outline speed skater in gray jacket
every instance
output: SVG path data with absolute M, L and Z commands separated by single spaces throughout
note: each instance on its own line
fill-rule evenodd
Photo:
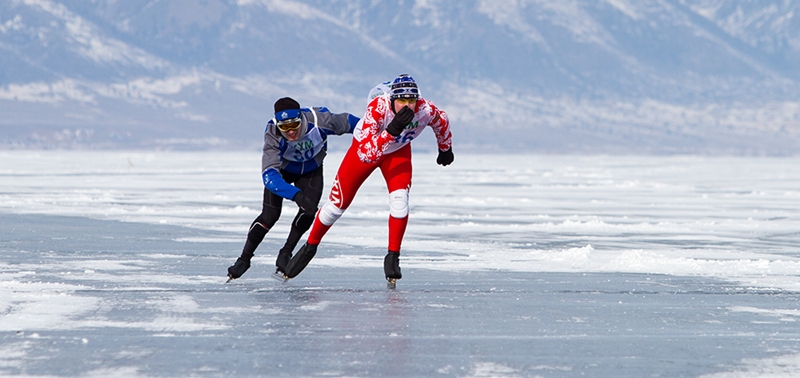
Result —
M 301 108 L 298 102 L 286 96 L 276 101 L 274 105 L 275 117 L 267 123 L 264 135 L 264 143 L 262 157 L 262 177 L 264 185 L 262 210 L 259 216 L 251 224 L 241 256 L 228 269 L 228 280 L 239 278 L 249 269 L 251 260 L 256 249 L 267 233 L 279 219 L 284 199 L 293 200 L 300 208 L 292 222 L 290 232 L 283 248 L 279 251 L 276 261 L 277 272 L 283 273 L 297 243 L 312 224 L 323 191 L 323 161 L 327 153 L 327 136 L 332 135 L 352 134 L 359 118 L 347 113 L 332 114 L 326 107 Z

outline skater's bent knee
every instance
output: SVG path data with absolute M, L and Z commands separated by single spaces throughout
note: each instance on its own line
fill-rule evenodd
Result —
M 408 216 L 409 210 L 408 204 L 409 200 L 408 189 L 400 189 L 394 191 L 390 193 L 390 215 L 394 218 L 400 219 Z
M 313 213 L 312 215 L 305 214 L 301 216 L 296 218 L 296 220 L 293 225 L 295 227 L 303 232 L 307 231 L 312 225 L 314 220 L 314 218 Z
M 344 212 L 344 209 L 340 209 L 334 205 L 330 202 L 328 202 L 320 209 L 319 214 L 319 220 L 323 225 L 330 226 L 334 223 L 341 217 Z
M 263 223 L 258 221 L 256 221 L 252 223 L 250 228 L 249 231 L 251 231 L 255 229 L 257 227 L 266 231 L 268 231 L 270 228 Z

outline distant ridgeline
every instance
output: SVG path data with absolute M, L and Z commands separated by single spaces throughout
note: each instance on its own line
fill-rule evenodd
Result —
M 417 79 L 424 96 L 449 113 L 457 146 L 493 151 L 530 151 L 548 153 L 586 153 L 795 154 L 800 140 L 800 32 L 800 3 L 779 1 L 754 2 L 710 0 L 689 3 L 650 1 L 582 1 L 567 6 L 561 1 L 497 4 L 491 1 L 464 1 L 439 4 L 360 1 L 340 2 L 191 2 L 134 0 L 83 2 L 0 2 L 0 148 L 66 148 L 257 149 L 274 99 L 290 95 L 306 106 L 324 105 L 335 111 L 364 114 L 367 93 L 373 85 L 407 71 Z M 420 148 L 435 148 L 421 139 Z

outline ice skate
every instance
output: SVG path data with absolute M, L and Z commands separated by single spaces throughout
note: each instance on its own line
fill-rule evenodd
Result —
M 385 257 L 384 262 L 384 269 L 386 278 L 388 282 L 386 286 L 390 289 L 396 288 L 397 280 L 402 278 L 401 270 L 399 264 L 399 253 L 389 251 Z
M 273 278 L 282 283 L 286 283 L 290 278 L 286 276 L 286 274 L 282 271 L 278 269 L 276 269 L 276 271 L 270 276 Z
M 228 280 L 225 282 L 227 283 L 242 276 L 250 267 L 250 261 L 239 257 L 233 266 L 228 267 Z
M 293 278 L 299 274 L 308 264 L 315 255 L 317 250 L 318 245 L 312 245 L 305 243 L 288 263 L 286 267 L 285 274 L 287 279 Z
M 287 265 L 288 265 L 292 258 L 292 248 L 283 247 L 279 252 L 276 261 L 276 273 L 280 272 L 281 274 L 285 273 Z

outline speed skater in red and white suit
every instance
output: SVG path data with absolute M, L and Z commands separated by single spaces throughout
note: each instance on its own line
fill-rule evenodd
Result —
M 453 162 L 452 137 L 447 114 L 429 101 L 421 97 L 415 81 L 404 73 L 393 81 L 389 93 L 377 96 L 369 102 L 365 115 L 354 131 L 353 143 L 345 155 L 339 168 L 330 193 L 329 201 L 317 213 L 306 243 L 290 261 L 285 272 L 286 278 L 292 278 L 301 272 L 316 253 L 317 247 L 328 230 L 351 204 L 359 188 L 375 169 L 380 169 L 388 188 L 390 199 L 388 253 L 384 260 L 384 268 L 387 280 L 393 281 L 402 277 L 399 265 L 399 253 L 408 221 L 409 208 L 408 201 L 412 178 L 411 141 L 427 127 L 431 127 L 436 137 L 439 152 L 437 163 L 445 167 Z

